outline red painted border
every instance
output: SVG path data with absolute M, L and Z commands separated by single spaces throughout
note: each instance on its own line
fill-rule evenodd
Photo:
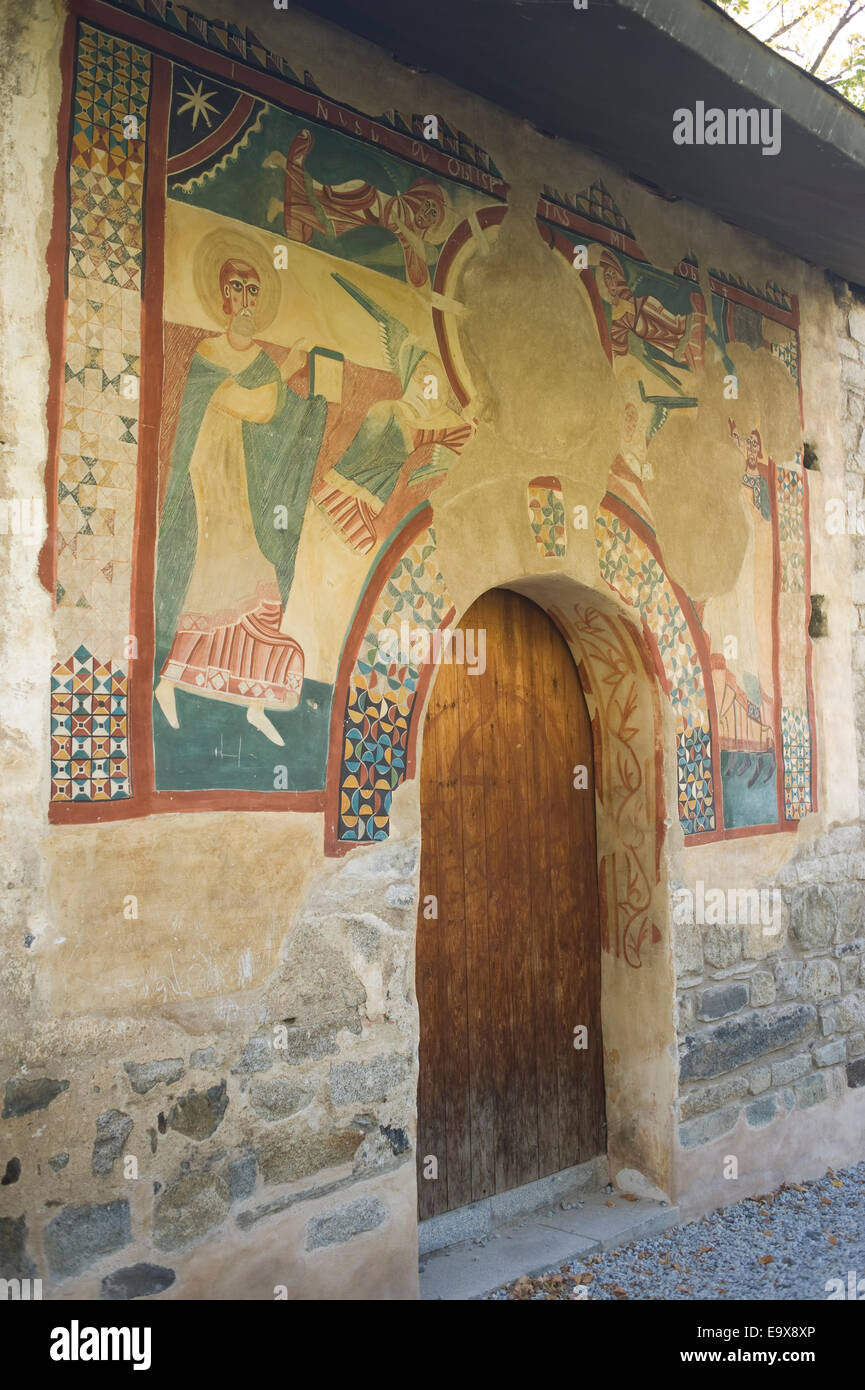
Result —
M 57 126 L 58 159 L 53 182 L 54 213 L 46 258 L 49 277 L 49 287 L 46 310 L 46 334 L 51 354 L 47 407 L 48 427 L 48 451 L 45 472 L 47 523 L 46 537 L 38 558 L 38 577 L 56 605 L 57 571 L 57 529 L 60 431 L 62 423 L 66 350 L 68 229 L 69 225 L 69 192 L 68 188 L 77 38 L 77 25 L 74 15 L 69 14 L 66 19 L 60 57 L 62 85 L 62 94 Z
M 536 217 L 552 224 L 557 224 L 597 242 L 601 242 L 626 254 L 638 261 L 649 264 L 645 254 L 631 236 L 585 218 L 550 200 L 541 195 L 538 199 Z
M 423 140 L 403 135 L 378 121 L 317 92 L 295 85 L 286 77 L 269 73 L 236 57 L 224 56 L 154 22 L 94 0 L 67 0 L 71 12 L 107 31 L 141 44 L 153 54 L 176 58 L 188 66 L 202 70 L 230 84 L 249 88 L 254 95 L 338 129 L 348 136 L 385 148 L 411 163 L 435 172 L 446 178 L 504 200 L 510 186 L 455 156 L 436 150 Z
M 165 164 L 165 174 L 173 176 L 192 169 L 238 134 L 254 108 L 254 99 L 248 94 L 243 92 L 237 102 L 222 124 L 195 145 L 181 155 L 166 159 Z
M 594 274 L 590 269 L 584 269 L 578 272 L 589 298 L 594 314 L 601 343 L 611 367 L 613 363 L 613 353 L 610 331 L 604 314 L 602 301 Z M 536 216 L 536 224 L 543 239 L 552 250 L 558 251 L 569 265 L 573 264 L 572 256 L 573 246 L 560 230 L 552 227 L 539 216 Z
M 432 319 L 440 356 L 452 388 L 461 406 L 465 408 L 470 398 L 457 373 L 446 334 L 443 311 L 433 307 Z M 455 229 L 444 245 L 437 263 L 433 284 L 434 292 L 443 293 L 447 274 L 459 249 L 465 244 L 471 233 L 470 220 L 464 219 Z M 507 212 L 507 206 L 498 206 L 480 208 L 476 213 L 479 226 L 483 229 L 502 222 Z
M 780 649 L 780 607 L 781 573 L 780 532 L 778 509 L 778 487 L 777 466 L 770 455 L 768 460 L 770 505 L 772 536 L 772 601 L 771 614 L 772 636 L 773 719 L 776 753 L 776 799 L 779 821 L 785 818 L 782 722 L 781 716 Z
M 808 620 L 805 625 L 806 663 L 806 685 L 808 720 L 810 740 L 810 793 L 811 801 L 810 814 L 818 812 L 818 758 L 812 664 L 812 640 L 808 629 L 810 621 L 811 564 L 810 525 L 810 493 L 808 472 L 802 464 L 803 492 L 803 525 L 805 557 L 804 564 L 804 590 L 808 605 Z
M 761 296 L 759 292 L 751 293 L 743 288 L 731 285 L 709 272 L 709 280 L 711 291 L 726 300 L 736 302 L 797 331 L 800 323 L 798 297 L 792 294 L 787 296 L 791 302 L 791 310 L 786 310 Z

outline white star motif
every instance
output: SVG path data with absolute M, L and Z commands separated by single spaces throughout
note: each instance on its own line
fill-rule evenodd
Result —
M 177 108 L 178 114 L 183 114 L 189 110 L 192 114 L 192 130 L 196 129 L 199 117 L 203 118 L 209 129 L 211 124 L 209 112 L 216 113 L 217 108 L 210 104 L 209 98 L 217 96 L 215 91 L 203 92 L 203 80 L 199 81 L 197 89 L 193 89 L 191 82 L 187 79 L 187 92 L 178 95 L 189 98 Z

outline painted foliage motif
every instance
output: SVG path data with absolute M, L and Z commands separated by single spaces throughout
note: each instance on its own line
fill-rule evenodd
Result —
M 64 313 L 69 343 L 60 408 L 56 586 L 66 660 L 54 672 L 54 803 L 125 799 L 126 815 L 184 805 L 321 805 L 330 785 L 342 840 L 386 836 L 390 794 L 405 772 L 406 724 L 419 672 L 368 658 L 366 646 L 378 612 L 403 606 L 413 625 L 438 626 L 452 608 L 435 565 L 430 496 L 473 436 L 472 385 L 453 330 L 455 276 L 504 217 L 506 188 L 489 156 L 438 116 L 434 130 L 396 111 L 375 121 L 333 102 L 259 45 L 254 35 L 182 10 L 127 3 L 121 8 L 165 21 L 157 52 L 147 50 L 153 26 L 129 18 L 129 38 L 110 36 L 88 21 L 76 21 L 70 48 L 72 126 Z M 116 607 L 109 622 L 94 566 L 105 559 Z M 111 485 L 128 493 L 105 522 Z
M 738 504 L 747 520 L 747 548 L 734 590 L 706 603 L 694 603 L 670 572 L 660 549 L 646 484 L 653 479 L 652 443 L 674 411 L 694 411 L 699 407 L 708 353 L 717 354 L 729 381 L 735 381 L 734 344 L 777 358 L 789 379 L 789 410 L 801 426 L 801 379 L 797 300 L 772 283 L 763 291 L 714 269 L 708 272 L 709 314 L 696 258 L 688 253 L 670 273 L 649 265 L 626 219 L 602 183 L 570 198 L 548 188 L 538 202 L 537 221 L 541 236 L 578 271 L 595 319 L 599 337 L 624 398 L 620 448 L 610 465 L 605 496 L 594 524 L 601 577 L 639 613 L 675 715 L 679 819 L 689 841 L 769 828 L 791 828 L 814 808 L 808 600 L 807 484 L 801 448 L 782 463 L 771 457 L 755 422 L 728 419 L 728 442 L 743 458 Z

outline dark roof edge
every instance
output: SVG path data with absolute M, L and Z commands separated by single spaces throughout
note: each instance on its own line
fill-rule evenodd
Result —
M 759 93 L 764 103 L 782 109 L 785 116 L 817 138 L 831 144 L 865 169 L 865 113 L 821 80 L 769 48 L 711 0 L 701 0 L 697 6 L 677 0 L 615 0 L 620 7 L 631 12 L 716 68 L 725 78 L 751 93 Z

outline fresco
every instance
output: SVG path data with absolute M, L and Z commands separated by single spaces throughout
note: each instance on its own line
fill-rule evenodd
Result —
M 64 48 L 64 160 L 51 247 L 50 535 L 41 570 L 55 598 L 57 659 L 52 674 L 51 819 L 87 821 L 183 810 L 250 809 L 324 811 L 327 852 L 388 836 L 392 792 L 412 771 L 415 716 L 432 673 L 429 664 L 382 653 L 377 636 L 396 621 L 429 631 L 447 625 L 456 610 L 437 556 L 436 489 L 466 467 L 479 425 L 480 399 L 460 343 L 461 287 L 497 244 L 509 189 L 490 155 L 442 116 L 391 111 L 375 118 L 338 103 L 245 30 L 156 0 L 83 1 Z M 674 719 L 678 817 L 687 842 L 793 828 L 815 805 L 809 638 L 808 492 L 801 437 L 801 370 L 797 300 L 774 283 L 758 288 L 687 253 L 670 270 L 651 264 L 610 194 L 599 181 L 573 196 L 546 189 L 536 205 L 542 239 L 574 269 L 622 408 L 602 501 L 590 523 L 597 577 L 638 621 Z M 651 501 L 659 447 L 707 401 L 707 380 L 770 361 L 798 443 L 733 396 L 715 433 L 735 468 L 724 475 L 747 545 L 734 585 L 708 598 L 692 595 L 662 551 Z M 562 465 L 553 458 L 527 466 L 521 508 L 533 562 L 544 569 L 572 563 Z
M 435 546 L 430 499 L 473 436 L 472 385 L 453 330 L 452 274 L 499 230 L 507 189 L 489 156 L 443 119 L 391 113 L 374 120 L 335 103 L 246 35 L 186 11 L 181 42 L 174 10 L 168 56 L 79 21 L 71 67 L 72 129 L 65 256 L 67 355 L 58 429 L 59 463 L 55 591 L 64 660 L 54 669 L 53 805 L 124 800 L 126 814 L 183 806 L 250 805 L 319 807 L 335 749 L 353 763 L 333 695 L 340 671 L 357 700 L 358 619 L 388 582 L 395 536 L 427 535 L 422 564 Z M 350 836 L 381 830 L 355 801 Z M 215 50 L 201 69 L 189 60 L 190 40 Z M 228 34 L 247 70 L 217 57 Z M 395 668 L 381 676 L 399 687 L 408 674 Z M 375 672 L 365 672 L 368 700 L 375 697 Z M 436 623 L 451 606 L 426 605 Z
M 697 411 L 706 385 L 707 353 L 718 354 L 733 409 L 737 391 L 732 342 L 780 360 L 789 379 L 788 411 L 802 429 L 798 302 L 773 283 L 761 292 L 737 277 L 709 270 L 710 314 L 696 258 L 689 252 L 670 273 L 649 265 L 625 217 L 601 182 L 570 197 L 548 188 L 538 202 L 537 226 L 546 243 L 577 270 L 603 347 L 624 399 L 619 453 L 611 460 L 605 497 L 594 523 L 598 562 L 602 579 L 638 612 L 675 716 L 679 818 L 687 842 L 792 827 L 814 808 L 808 590 L 807 482 L 801 448 L 782 463 L 772 458 L 756 424 L 728 417 L 727 442 L 742 456 L 738 505 L 747 522 L 747 549 L 733 590 L 704 602 L 692 600 L 670 572 L 659 545 L 647 486 L 654 477 L 651 445 L 674 411 Z

